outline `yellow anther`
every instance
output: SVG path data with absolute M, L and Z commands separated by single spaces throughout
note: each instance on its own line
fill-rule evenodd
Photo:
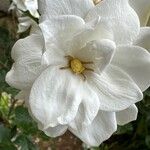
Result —
M 79 59 L 74 58 L 74 60 L 73 58 L 70 62 L 70 66 L 73 72 L 77 74 L 81 74 L 85 69 L 85 68 L 82 63 Z
M 88 71 L 92 71 L 93 73 L 94 70 L 90 68 L 85 67 L 84 65 L 90 64 L 94 64 L 93 63 L 92 61 L 86 61 L 88 62 L 84 61 L 80 61 L 80 60 L 69 55 L 64 57 L 67 58 L 68 58 L 68 66 L 61 67 L 60 69 L 68 69 L 72 70 L 73 73 L 78 74 L 80 74 L 83 78 L 85 82 L 86 78 L 86 75 L 84 75 L 84 71 L 87 70 Z

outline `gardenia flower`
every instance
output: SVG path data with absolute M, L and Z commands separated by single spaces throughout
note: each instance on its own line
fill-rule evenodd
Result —
M 108 15 L 104 13 L 106 11 L 102 11 L 102 7 L 100 8 L 101 5 L 106 4 L 105 2 L 101 2 L 101 0 L 97 0 L 96 3 L 100 2 L 98 6 L 98 15 L 100 14 L 102 18 L 107 16 L 108 18 L 107 19 L 107 23 L 101 19 L 103 23 L 103 28 L 106 29 L 110 31 L 113 30 L 108 28 L 110 25 L 110 28 L 117 27 L 115 33 L 121 40 L 123 38 L 122 34 L 128 33 L 129 34 L 129 32 L 133 34 L 131 35 L 133 36 L 134 31 L 133 33 L 132 31 L 136 30 L 135 32 L 138 33 L 140 34 L 136 36 L 135 40 L 133 37 L 131 39 L 130 41 L 134 41 L 134 45 L 137 45 L 142 47 L 149 51 L 150 51 L 150 45 L 149 41 L 150 37 L 150 28 L 148 27 L 142 27 L 140 28 L 136 26 L 137 25 L 138 23 L 136 22 L 136 25 L 134 24 L 134 20 L 136 20 L 136 15 L 133 15 L 133 13 L 131 10 L 125 13 L 124 16 L 120 16 L 122 20 L 122 26 L 120 24 L 117 26 L 117 21 L 113 18 L 115 17 L 108 17 L 112 12 Z M 57 2 L 53 2 L 45 0 L 43 1 L 39 0 L 40 4 L 40 11 L 43 17 L 49 18 L 55 15 L 66 14 L 75 14 L 82 17 L 82 18 L 87 19 L 87 14 L 83 12 L 82 8 L 83 6 L 87 8 L 92 9 L 94 4 L 90 1 L 85 1 L 79 2 L 83 4 L 82 5 L 78 5 L 78 9 L 74 8 L 70 8 L 71 6 L 77 5 L 77 3 L 72 1 L 71 0 L 71 4 L 68 8 L 67 3 L 69 1 L 64 0 L 61 5 L 56 5 Z M 150 16 L 150 1 L 148 0 L 142 0 L 144 1 L 138 0 L 131 0 L 129 1 L 131 5 L 137 13 L 140 20 L 141 27 L 147 24 L 148 19 Z M 118 125 L 123 125 L 133 120 L 136 120 L 138 111 L 137 107 L 134 105 L 132 106 L 131 106 L 127 109 L 121 112 L 117 113 L 117 118 L 121 119 L 123 121 L 118 121 Z M 107 0 L 109 8 L 111 9 L 105 10 L 113 10 L 117 8 L 119 9 L 119 5 L 120 3 L 124 4 L 124 7 L 120 7 L 122 11 L 127 9 L 128 2 L 127 0 L 121 1 L 112 1 L 112 3 Z M 128 25 L 127 31 L 123 32 L 125 30 L 122 30 L 124 26 L 126 24 Z M 132 24 L 134 27 L 134 29 L 128 27 Z M 62 9 L 64 8 L 59 6 L 64 5 L 63 6 L 68 9 Z M 149 80 L 147 77 L 148 81 L 144 80 L 148 83 L 146 84 L 149 85 Z M 127 16 L 127 21 L 124 25 L 125 19 Z M 112 26 L 112 22 L 115 22 L 115 26 Z M 144 81 L 142 80 L 141 79 L 142 75 L 139 80 L 141 80 L 141 84 Z M 122 28 L 118 29 L 118 26 L 122 27 Z M 136 32 L 140 29 L 140 33 Z M 127 38 L 131 38 L 128 34 Z M 59 13 L 55 11 L 60 10 Z M 121 39 L 118 35 L 122 36 Z M 96 14 L 97 16 L 97 12 L 93 12 Z M 135 19 L 131 20 L 132 17 Z M 110 6 L 112 6 L 116 7 L 114 8 Z M 114 6 L 117 5 L 118 5 L 118 7 Z M 57 6 L 57 9 L 54 8 Z M 119 43 L 117 44 L 121 44 L 123 43 Z M 127 23 L 130 22 L 131 24 Z M 118 34 L 117 31 L 120 33 Z M 118 14 L 115 15 L 118 16 Z M 127 44 L 127 43 L 128 42 L 124 43 Z M 94 14 L 93 17 L 94 19 Z
M 138 37 L 140 28 L 139 21 L 136 13 L 129 5 L 127 0 L 105 0 L 96 6 L 89 0 L 84 0 L 80 1 L 74 0 L 64 0 L 60 1 L 56 0 L 45 0 L 40 5 L 40 9 L 42 16 L 40 26 L 42 33 L 40 32 L 31 35 L 24 39 L 19 40 L 14 46 L 12 52 L 12 57 L 15 61 L 10 71 L 6 77 L 6 81 L 12 86 L 21 90 L 19 96 L 26 99 L 26 103 L 32 116 L 38 123 L 39 128 L 45 132 L 48 136 L 55 137 L 63 134 L 68 129 L 85 143 L 91 146 L 97 146 L 111 136 L 117 130 L 117 124 L 123 124 L 134 119 L 129 115 L 136 114 L 137 109 L 134 104 L 142 99 L 143 95 L 142 92 L 150 86 L 150 53 L 145 49 L 134 44 L 139 42 L 142 37 Z M 126 113 L 126 117 L 121 115 Z M 43 3 L 46 2 L 47 6 Z
M 16 6 L 19 11 L 25 11 L 23 12 L 28 11 L 29 11 L 33 17 L 38 18 L 39 18 L 38 8 L 38 4 L 37 0 L 13 0 L 12 5 L 11 3 L 10 9 L 14 9 Z
M 17 17 L 18 17 L 18 33 L 20 33 L 24 32 L 30 28 L 31 26 L 31 28 L 35 28 L 37 25 L 36 21 L 32 18 L 24 14 L 26 10 L 27 11 L 28 10 L 33 17 L 38 18 L 39 18 L 39 14 L 37 10 L 38 9 L 38 5 L 36 0 L 14 0 L 11 5 L 9 9 L 9 10 L 13 10 L 15 9 Z

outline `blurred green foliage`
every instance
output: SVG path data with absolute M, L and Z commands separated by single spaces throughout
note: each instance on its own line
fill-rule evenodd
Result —
M 5 82 L 5 78 L 6 74 L 10 69 L 13 62 L 11 58 L 11 48 L 18 38 L 16 33 L 14 37 L 14 31 L 12 31 L 12 23 L 11 25 L 11 29 L 7 26 L 0 25 L 0 150 L 17 150 L 18 148 L 21 150 L 36 150 L 40 149 L 37 144 L 39 140 L 45 141 L 52 140 L 47 137 L 44 133 L 38 130 L 37 125 L 30 116 L 27 109 L 22 101 L 14 99 L 16 94 L 19 91 L 11 87 Z M 110 139 L 103 143 L 100 147 L 91 149 L 96 150 L 150 150 L 150 89 L 144 93 L 144 100 L 136 105 L 139 107 L 139 113 L 137 121 L 133 122 L 122 127 L 118 127 L 118 130 Z M 23 38 L 23 35 L 19 36 Z M 45 148 L 41 150 L 46 150 Z M 55 150 L 55 146 L 51 146 L 54 147 Z

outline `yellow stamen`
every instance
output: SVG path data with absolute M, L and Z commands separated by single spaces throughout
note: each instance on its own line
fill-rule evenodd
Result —
M 73 58 L 70 62 L 70 66 L 73 72 L 77 74 L 79 74 L 84 73 L 82 72 L 86 69 L 85 68 L 82 63 L 79 59 L 74 58 L 74 60 Z

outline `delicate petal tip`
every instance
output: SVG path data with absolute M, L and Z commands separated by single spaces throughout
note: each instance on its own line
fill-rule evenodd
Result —
M 122 111 L 116 113 L 117 124 L 122 126 L 128 123 L 137 119 L 138 111 L 138 107 L 137 109 L 136 105 L 133 105 L 128 108 Z

